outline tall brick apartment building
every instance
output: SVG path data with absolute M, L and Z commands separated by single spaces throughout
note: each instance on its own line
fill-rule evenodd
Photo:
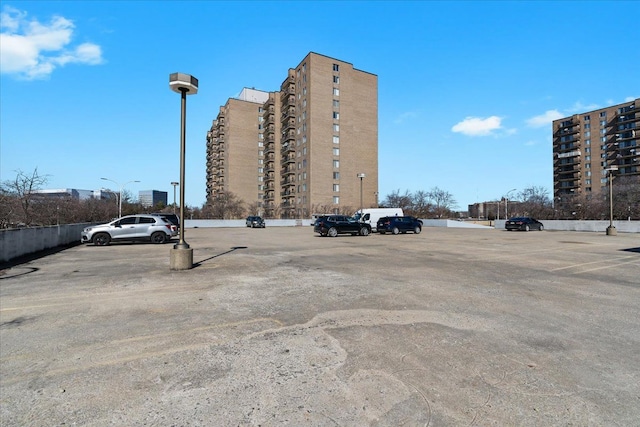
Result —
M 553 121 L 553 140 L 554 170 L 553 175 L 555 199 L 562 203 L 571 203 L 575 195 L 596 196 L 606 191 L 610 172 L 617 176 L 625 176 L 640 175 L 640 98 L 635 100 L 601 109 L 566 117 Z
M 352 64 L 315 53 L 309 53 L 296 67 L 289 70 L 278 91 L 266 92 L 245 88 L 238 98 L 231 98 L 222 106 L 207 135 L 207 199 L 214 204 L 216 195 L 222 192 L 232 192 L 248 206 L 255 205 L 264 216 L 272 218 L 309 218 L 313 213 L 336 212 L 354 213 L 360 205 L 361 196 L 363 207 L 376 206 L 378 190 L 378 110 L 377 75 L 355 69 Z

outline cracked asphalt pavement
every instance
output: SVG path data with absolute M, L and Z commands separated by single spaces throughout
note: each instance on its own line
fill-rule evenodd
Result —
M 638 426 L 640 410 L 640 235 L 564 232 L 508 232 L 503 230 L 425 228 L 421 234 L 320 237 L 308 227 L 292 227 L 187 229 L 186 240 L 194 250 L 194 269 L 172 272 L 169 267 L 171 245 L 124 243 L 105 247 L 77 246 L 18 263 L 6 264 L 0 272 L 0 425 L 5 426 L 450 426 Z

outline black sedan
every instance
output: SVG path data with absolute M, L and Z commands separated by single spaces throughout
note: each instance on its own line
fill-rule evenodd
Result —
M 541 231 L 545 228 L 542 223 L 535 219 L 530 217 L 515 217 L 511 218 L 505 222 L 505 227 L 507 231 L 518 230 L 525 231 L 536 230 Z
M 359 222 L 353 218 L 343 215 L 326 215 L 318 218 L 314 225 L 314 232 L 319 233 L 322 237 L 326 236 L 335 237 L 339 234 L 347 234 L 367 236 L 371 233 L 371 226 L 368 224 Z

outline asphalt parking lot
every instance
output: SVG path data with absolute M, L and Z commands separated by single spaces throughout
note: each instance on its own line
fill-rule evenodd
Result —
M 186 240 L 194 250 L 194 268 L 187 271 L 169 271 L 170 245 L 116 244 L 106 247 L 78 246 L 0 270 L 0 425 L 7 426 L 491 426 L 638 426 L 640 415 L 640 235 L 567 232 L 507 232 L 503 230 L 425 228 L 421 234 L 319 237 L 309 227 L 269 228 L 187 229 Z

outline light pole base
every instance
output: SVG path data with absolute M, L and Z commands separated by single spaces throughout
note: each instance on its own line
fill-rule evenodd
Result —
M 611 236 L 615 236 L 617 235 L 617 231 L 615 227 L 613 226 L 608 226 L 606 230 L 606 235 Z
M 172 248 L 170 251 L 170 270 L 187 270 L 193 267 L 193 248 Z

